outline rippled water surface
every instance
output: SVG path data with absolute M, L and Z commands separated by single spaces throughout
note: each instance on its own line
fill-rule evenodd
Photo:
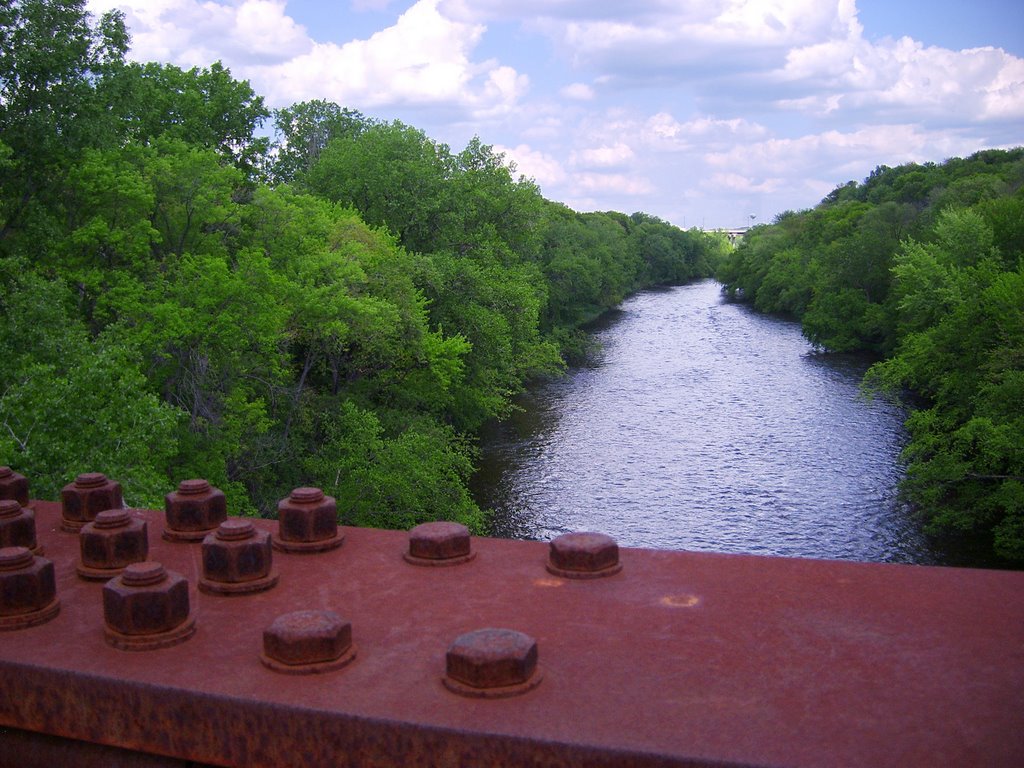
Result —
M 609 316 L 595 332 L 604 349 L 594 364 L 534 388 L 520 403 L 525 410 L 484 438 L 484 465 L 475 482 L 478 502 L 495 511 L 493 535 L 546 540 L 573 529 L 608 532 L 625 546 L 881 561 L 931 563 L 937 561 L 895 492 L 901 473 L 897 458 L 904 439 L 899 408 L 881 400 L 865 401 L 857 388 L 867 363 L 856 357 L 816 354 L 796 324 L 764 316 L 724 299 L 716 282 L 708 282 L 638 294 Z

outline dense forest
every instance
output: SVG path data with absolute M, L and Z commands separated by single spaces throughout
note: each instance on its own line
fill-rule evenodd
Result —
M 1006 151 L 990 150 L 942 163 L 878 168 L 862 183 L 850 182 L 834 190 L 812 210 L 783 213 L 772 224 L 751 229 L 739 247 L 722 261 L 717 274 L 727 291 L 764 311 L 799 317 L 806 337 L 821 349 L 837 351 L 867 350 L 879 356 L 865 379 L 867 393 L 910 397 L 904 492 L 932 533 L 1009 562 L 1024 561 L 1024 148 Z
M 480 426 L 507 413 L 530 378 L 556 374 L 586 345 L 580 326 L 642 287 L 710 276 L 726 246 L 720 238 L 678 228 L 647 214 L 578 213 L 542 197 L 537 187 L 479 138 L 457 152 L 408 125 L 374 119 L 335 104 L 313 100 L 272 112 L 251 88 L 218 63 L 194 70 L 126 60 L 129 40 L 121 15 L 88 16 L 80 0 L 16 0 L 0 5 L 0 459 L 29 477 L 35 497 L 52 498 L 80 471 L 102 471 L 122 482 L 129 505 L 157 507 L 182 478 L 204 477 L 227 492 L 231 514 L 267 514 L 293 487 L 315 484 L 336 497 L 344 523 L 403 528 L 428 519 L 456 519 L 486 531 L 486 518 L 467 492 Z

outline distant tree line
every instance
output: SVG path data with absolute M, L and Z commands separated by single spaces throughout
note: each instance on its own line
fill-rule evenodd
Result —
M 915 394 L 914 404 L 906 424 L 911 439 L 904 455 L 908 467 L 902 488 L 934 534 L 961 541 L 1010 562 L 1024 561 L 1024 148 L 987 151 L 941 163 L 877 168 L 864 182 L 841 185 L 811 210 L 783 213 L 770 225 L 751 229 L 737 249 L 721 262 L 717 274 L 728 292 L 764 311 L 800 317 L 806 337 L 822 349 L 838 351 L 871 350 L 882 359 L 869 370 L 865 387 L 874 392 Z
M 475 436 L 485 421 L 509 414 L 513 398 L 531 378 L 559 373 L 583 344 L 580 326 L 642 287 L 710 276 L 724 248 L 722 240 L 642 214 L 578 213 L 541 197 L 537 187 L 479 138 L 457 152 L 400 122 L 382 122 L 331 103 L 312 100 L 272 113 L 252 88 L 218 64 L 186 71 L 170 65 L 126 61 L 129 38 L 118 12 L 91 19 L 80 0 L 16 0 L 0 5 L 0 458 L 31 478 L 35 496 L 52 499 L 80 471 L 103 471 L 123 482 L 129 504 L 157 506 L 181 478 L 204 477 L 227 492 L 232 514 L 265 514 L 296 485 L 316 485 L 338 498 L 342 522 L 402 528 L 429 519 L 459 519 L 481 532 L 487 520 L 466 489 L 475 464 Z M 259 137 L 265 120 L 276 128 L 275 139 Z

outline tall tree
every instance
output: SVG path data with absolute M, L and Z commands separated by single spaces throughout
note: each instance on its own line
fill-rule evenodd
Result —
M 436 249 L 436 237 L 445 208 L 444 187 L 451 170 L 452 160 L 447 146 L 432 141 L 422 131 L 396 121 L 388 124 L 375 124 L 358 133 L 336 137 L 323 150 L 319 160 L 303 178 L 303 187 L 322 197 L 355 208 L 370 225 L 385 227 L 397 237 L 403 246 L 418 252 L 430 252 Z
M 235 80 L 219 61 L 208 67 L 183 70 L 171 64 L 131 63 L 119 68 L 115 77 L 105 79 L 99 86 L 100 93 L 120 119 L 127 140 L 145 143 L 160 137 L 180 140 L 192 146 L 215 150 L 223 160 L 234 165 L 250 176 L 263 167 L 270 140 L 255 133 L 270 115 L 261 97 L 254 93 L 248 81 Z
M 274 120 L 277 137 L 271 175 L 274 181 L 280 183 L 292 182 L 307 172 L 317 163 L 324 148 L 335 138 L 354 137 L 375 123 L 358 112 L 321 99 L 296 103 L 287 108 L 275 110 Z
M 95 27 L 91 25 L 83 0 L 5 0 L 0 6 L 0 139 L 12 150 L 0 196 L 0 253 L 9 252 L 11 238 L 19 233 L 36 247 L 45 242 L 57 223 L 59 197 L 64 174 L 86 147 L 103 145 L 116 133 L 116 125 L 98 97 L 94 85 L 121 62 L 129 44 L 122 17 L 116 11 L 105 15 Z

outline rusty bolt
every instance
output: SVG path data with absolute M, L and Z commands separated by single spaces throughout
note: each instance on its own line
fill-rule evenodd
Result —
M 77 571 L 82 578 L 106 580 L 120 574 L 128 564 L 145 561 L 148 556 L 148 531 L 146 520 L 132 517 L 127 509 L 112 509 L 98 513 L 94 521 L 83 526 L 79 534 L 80 560 Z
M 109 480 L 103 473 L 84 473 L 78 475 L 74 482 L 65 486 L 61 491 L 62 507 L 62 529 L 66 531 L 77 532 L 87 523 L 92 521 L 100 511 L 123 507 L 122 489 L 119 483 Z
M 162 537 L 170 541 L 201 541 L 227 519 L 227 508 L 225 494 L 204 479 L 189 479 L 180 482 L 177 490 L 165 496 L 166 527 Z
M 327 496 L 319 488 L 301 487 L 293 490 L 287 499 L 281 500 L 278 504 L 278 532 L 272 544 L 280 550 L 290 552 L 322 552 L 338 547 L 344 542 L 344 535 L 338 531 L 336 502 L 333 497 Z
M 105 636 L 110 644 L 123 650 L 145 650 L 175 645 L 189 638 L 195 632 L 195 621 L 190 609 L 188 581 L 182 576 L 165 570 L 162 564 L 152 561 L 128 564 L 121 575 L 111 579 L 103 587 L 104 616 L 106 621 Z
M 1 499 L 0 504 L 0 547 L 24 547 L 29 549 L 35 554 L 42 554 L 42 548 L 38 545 L 34 512 L 24 508 L 16 499 Z
M 471 551 L 471 542 L 468 528 L 460 523 L 442 521 L 425 523 L 414 527 L 409 533 L 408 551 L 404 555 L 406 561 L 418 565 L 438 566 L 453 565 L 466 562 L 475 558 L 475 553 Z
M 351 624 L 332 611 L 322 610 L 305 610 L 278 616 L 263 633 L 263 653 L 260 661 L 272 670 L 294 674 L 309 674 L 331 671 L 347 665 L 355 656 L 355 650 L 352 640 Z
M 536 641 L 524 633 L 507 629 L 487 628 L 463 634 L 452 643 L 446 654 L 446 676 L 442 681 L 450 690 L 464 695 L 485 698 L 494 698 L 515 695 L 526 692 L 540 683 L 541 675 L 538 665 L 538 653 Z
M 604 577 L 616 574 L 621 570 L 618 546 L 614 539 L 606 534 L 585 532 L 576 532 L 562 535 L 551 541 L 547 566 L 549 572 L 563 577 L 580 579 Z
M 199 582 L 199 589 L 210 594 L 244 594 L 266 590 L 276 585 L 279 575 L 272 571 L 272 547 L 269 533 L 256 530 L 251 520 L 229 519 L 220 524 L 217 530 L 204 538 L 202 546 L 203 560 L 203 576 Z
M 22 507 L 28 506 L 30 502 L 28 480 L 22 475 L 13 471 L 9 466 L 0 466 L 0 499 L 9 499 L 18 501 Z
M 59 613 L 60 605 L 56 595 L 56 583 L 53 562 L 35 555 L 26 547 L 16 546 L 0 548 L 0 630 L 11 630 L 34 626 L 50 620 Z

